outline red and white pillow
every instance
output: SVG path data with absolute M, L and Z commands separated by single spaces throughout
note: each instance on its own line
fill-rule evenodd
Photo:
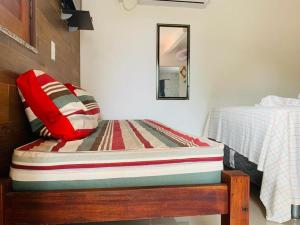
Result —
M 100 121 L 100 109 L 98 104 L 94 97 L 89 93 L 85 90 L 72 84 L 68 83 L 65 84 L 65 85 L 80 101 L 84 104 L 87 109 L 86 114 L 93 116 L 96 119 L 94 120 Z
M 94 115 L 90 115 L 89 111 L 85 105 L 63 84 L 57 81 L 43 71 L 35 70 L 31 70 L 17 77 L 17 84 L 21 98 L 25 106 L 25 110 L 31 125 L 33 131 L 38 132 L 43 136 L 50 136 L 57 139 L 61 139 L 66 141 L 80 139 L 85 137 L 92 133 L 97 127 L 99 122 Z

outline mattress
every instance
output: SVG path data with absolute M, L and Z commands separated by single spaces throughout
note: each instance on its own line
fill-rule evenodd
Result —
M 223 145 L 203 138 L 196 138 L 175 130 L 155 121 L 149 120 L 115 120 L 109 121 L 105 120 L 100 122 L 97 131 L 85 139 L 65 142 L 63 141 L 40 139 L 14 150 L 10 174 L 13 181 L 14 191 L 41 190 L 54 190 L 100 188 L 153 186 L 219 183 L 223 166 Z
M 208 137 L 215 140 L 223 143 L 233 149 L 238 153 L 257 165 L 257 169 L 263 173 L 262 185 L 261 190 L 260 197 L 266 209 L 267 215 L 267 219 L 276 222 L 285 222 L 291 219 L 291 205 L 300 205 L 300 141 L 300 107 L 264 107 L 258 106 L 256 107 L 233 107 L 216 109 L 211 112 L 208 127 Z

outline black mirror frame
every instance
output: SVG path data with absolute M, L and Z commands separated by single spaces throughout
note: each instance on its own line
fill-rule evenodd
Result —
M 189 100 L 190 98 L 190 51 L 190 25 L 180 24 L 157 24 L 157 47 L 156 66 L 156 74 L 157 72 L 156 79 L 157 79 L 156 86 L 156 99 L 159 100 Z M 187 90 L 186 97 L 160 97 L 159 94 L 159 78 L 160 58 L 160 28 L 162 27 L 175 27 L 186 28 L 187 30 L 187 52 L 188 50 L 187 59 Z

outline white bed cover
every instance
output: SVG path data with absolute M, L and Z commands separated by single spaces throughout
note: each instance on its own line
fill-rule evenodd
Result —
M 225 144 L 258 165 L 258 170 L 264 171 L 260 197 L 266 209 L 268 220 L 282 223 L 291 219 L 291 204 L 300 205 L 300 107 L 235 107 L 215 109 L 210 114 L 207 129 L 208 137 L 216 140 Z

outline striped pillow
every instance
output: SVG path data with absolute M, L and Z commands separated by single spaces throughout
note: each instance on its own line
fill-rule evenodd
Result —
M 83 138 L 92 133 L 98 127 L 98 121 L 92 116 L 85 112 L 89 111 L 84 104 L 61 83 L 57 81 L 42 71 L 36 70 L 32 70 L 20 75 L 17 79 L 17 84 L 21 98 L 25 106 L 25 110 L 31 125 L 33 131 L 38 132 L 43 136 L 50 136 L 54 138 L 68 141 Z
M 69 83 L 66 83 L 65 85 L 80 101 L 84 104 L 88 111 L 86 113 L 90 115 L 94 116 L 97 121 L 100 121 L 100 109 L 98 104 L 94 97 L 89 93 L 85 90 L 74 85 Z

